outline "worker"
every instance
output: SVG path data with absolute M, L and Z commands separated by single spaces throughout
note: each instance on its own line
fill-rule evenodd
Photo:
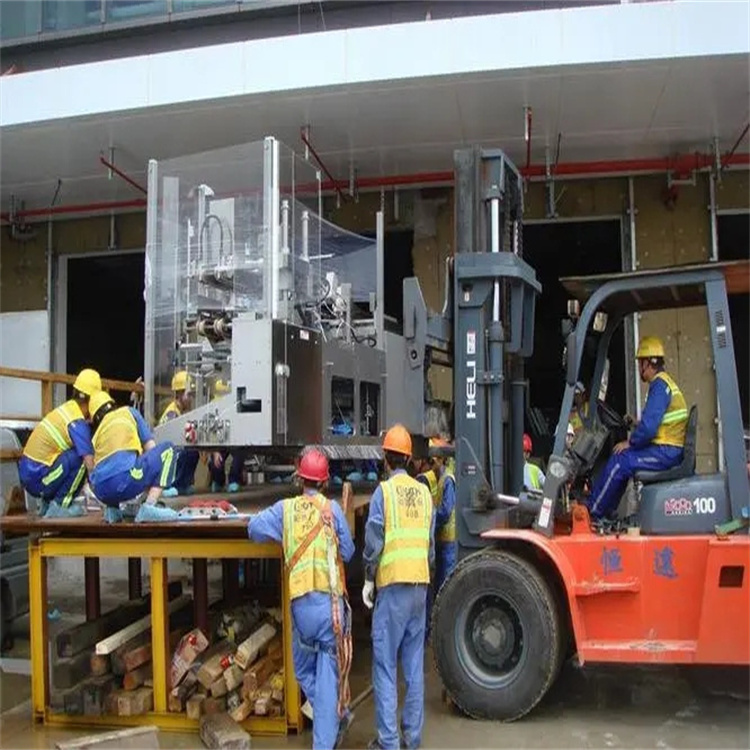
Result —
M 173 497 L 192 494 L 193 490 L 195 471 L 199 461 L 200 453 L 197 449 L 184 448 L 177 451 L 174 485 L 164 490 L 163 497 Z M 172 379 L 171 386 L 173 398 L 162 414 L 158 424 L 162 425 L 175 418 L 192 408 L 192 383 L 186 371 L 182 370 L 175 373 Z
M 123 517 L 118 504 L 134 499 L 144 492 L 148 493 L 135 518 L 136 522 L 172 520 L 179 515 L 174 510 L 156 505 L 164 488 L 170 486 L 174 482 L 175 461 L 173 444 L 166 442 L 156 444 L 148 426 L 138 410 L 130 406 L 116 407 L 113 398 L 105 391 L 99 391 L 91 397 L 89 403 L 93 432 L 94 467 L 90 475 L 91 486 L 98 500 L 107 506 L 105 510 L 105 520 L 111 523 L 120 521 Z
M 636 356 L 641 380 L 648 384 L 647 396 L 641 417 L 628 438 L 616 444 L 612 455 L 597 479 L 588 500 L 588 504 L 592 518 L 597 519 L 606 518 L 616 511 L 622 493 L 631 477 L 639 470 L 662 471 L 678 465 L 683 457 L 688 415 L 688 409 L 683 395 L 674 380 L 664 369 L 665 350 L 662 342 L 658 337 L 647 336 L 640 341 Z
M 439 591 L 443 583 L 452 572 L 455 567 L 457 560 L 455 505 L 456 498 L 455 475 L 448 467 L 447 457 L 437 455 L 433 460 L 438 476 L 438 502 L 435 508 L 435 542 L 436 546 L 435 553 L 436 561 L 435 592 Z M 450 443 L 442 438 L 436 438 L 430 441 L 431 447 L 444 448 L 450 447 Z
M 313 750 L 329 750 L 340 745 L 353 717 L 348 708 L 348 668 L 351 662 L 351 614 L 347 596 L 343 563 L 350 560 L 354 552 L 354 546 L 346 519 L 340 505 L 324 496 L 329 478 L 328 458 L 320 451 L 312 447 L 303 453 L 296 473 L 302 484 L 302 494 L 279 501 L 250 519 L 247 533 L 253 542 L 281 542 L 287 571 L 293 630 L 293 661 L 296 678 L 313 709 Z
M 545 476 L 542 470 L 535 464 L 529 460 L 533 451 L 533 444 L 530 436 L 524 432 L 523 438 L 524 474 L 524 490 L 540 490 L 544 486 L 545 480 Z
M 73 385 L 73 397 L 47 414 L 32 431 L 24 448 L 18 467 L 21 486 L 33 496 L 41 498 L 40 514 L 46 517 L 60 517 L 82 515 L 85 509 L 80 505 L 71 503 L 82 487 L 87 471 L 91 471 L 94 464 L 89 417 L 88 403 L 90 396 L 101 390 L 101 379 L 99 373 L 86 367 L 77 376 Z
M 580 380 L 575 384 L 574 395 L 574 404 L 570 414 L 569 419 L 575 435 L 577 435 L 584 427 L 585 422 L 588 418 L 589 411 L 588 394 L 585 386 Z
M 224 488 L 226 482 L 228 493 L 235 493 L 239 491 L 243 481 L 243 472 L 245 456 L 245 451 L 241 449 L 235 449 L 231 451 L 214 451 L 211 455 L 209 461 L 209 471 L 211 482 L 211 492 L 218 492 Z M 217 380 L 214 385 L 214 400 L 229 394 L 231 390 L 228 383 L 223 380 Z M 228 478 L 225 469 L 226 460 L 230 455 L 232 459 Z
M 569 422 L 567 426 L 566 436 L 565 445 L 566 443 L 566 448 L 570 449 L 575 441 L 576 433 L 573 423 Z
M 430 490 L 407 474 L 406 469 L 412 450 L 411 436 L 403 425 L 397 424 L 388 430 L 383 441 L 384 462 L 390 478 L 378 485 L 371 498 L 365 532 L 363 601 L 370 610 L 374 608 L 372 624 L 373 660 L 373 681 L 377 735 L 368 747 L 396 750 L 400 747 L 415 748 L 420 747 L 424 718 L 424 656 L 427 591 L 435 556 L 434 537 L 435 515 Z M 400 657 L 406 687 L 401 724 L 402 738 L 399 737 L 397 664 Z

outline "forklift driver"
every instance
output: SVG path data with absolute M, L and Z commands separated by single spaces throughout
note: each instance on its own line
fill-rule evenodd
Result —
M 606 518 L 616 511 L 621 496 L 629 479 L 639 470 L 662 471 L 678 465 L 682 459 L 688 416 L 687 404 L 679 388 L 671 376 L 664 371 L 664 347 L 662 341 L 655 337 L 643 337 L 636 353 L 641 381 L 648 383 L 647 399 L 640 420 L 635 426 L 628 439 L 614 445 L 613 454 L 597 479 L 587 504 L 593 519 Z

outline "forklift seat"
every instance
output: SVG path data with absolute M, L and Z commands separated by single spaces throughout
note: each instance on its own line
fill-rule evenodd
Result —
M 693 405 L 690 410 L 687 422 L 683 459 L 677 466 L 661 471 L 644 471 L 636 472 L 634 479 L 643 484 L 650 484 L 675 480 L 689 477 L 695 474 L 696 462 L 697 422 L 697 405 Z

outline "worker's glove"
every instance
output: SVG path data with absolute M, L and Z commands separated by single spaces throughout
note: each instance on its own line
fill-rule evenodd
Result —
M 368 609 L 372 610 L 374 606 L 374 597 L 375 589 L 374 582 L 366 580 L 362 591 L 362 595 L 363 601 L 365 605 Z

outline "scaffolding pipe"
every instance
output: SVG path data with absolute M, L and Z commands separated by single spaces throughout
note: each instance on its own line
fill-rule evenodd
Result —
M 587 162 L 574 162 L 559 164 L 555 169 L 555 182 L 580 178 L 600 178 L 638 176 L 676 171 L 706 171 L 712 168 L 714 158 L 710 155 L 696 155 L 700 158 L 689 157 L 689 163 L 681 159 L 652 159 Z M 55 206 L 51 208 L 28 209 L 16 212 L 16 219 L 46 218 L 50 215 L 61 215 L 79 213 L 93 213 L 121 209 L 146 209 L 146 199 L 134 199 L 123 201 L 111 201 Z M 455 178 L 452 170 L 377 177 L 357 177 L 357 190 L 404 186 L 452 184 Z M 750 168 L 750 153 L 737 153 L 723 159 L 724 167 Z M 535 181 L 545 181 L 545 165 L 534 165 L 528 169 L 523 168 L 519 171 L 523 177 Z M 328 193 L 335 190 L 340 198 L 343 194 L 339 185 L 324 168 L 329 181 L 321 184 L 321 192 Z M 9 222 L 9 213 L 0 213 L 0 221 Z
M 129 184 L 144 194 L 147 194 L 147 190 L 124 172 L 118 168 L 112 163 L 101 156 L 100 156 L 99 160 L 101 164 L 108 168 L 112 172 L 121 178 Z

